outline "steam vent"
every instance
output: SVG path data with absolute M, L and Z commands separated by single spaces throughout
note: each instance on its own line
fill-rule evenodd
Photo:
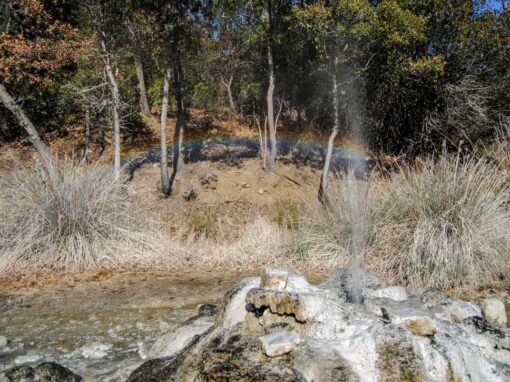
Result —
M 482 317 L 481 309 L 477 304 L 458 300 L 436 290 L 420 288 L 406 290 L 398 286 L 386 286 L 374 276 L 363 271 L 343 268 L 336 270 L 326 282 L 318 286 L 310 285 L 304 277 L 282 268 L 266 268 L 260 277 L 246 278 L 224 296 L 223 306 L 201 305 L 197 316 L 190 319 L 175 331 L 160 338 L 152 348 L 150 358 L 131 374 L 128 381 L 442 381 L 510 381 L 510 334 L 507 328 L 493 326 Z M 360 287 L 362 304 L 352 304 L 353 281 Z

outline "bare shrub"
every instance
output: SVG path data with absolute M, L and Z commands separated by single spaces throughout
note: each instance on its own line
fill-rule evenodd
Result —
M 389 179 L 377 178 L 369 181 L 364 192 L 361 183 L 346 179 L 336 198 L 335 208 L 329 212 L 315 206 L 310 207 L 297 232 L 287 244 L 287 252 L 304 261 L 323 266 L 346 266 L 352 264 L 353 254 L 360 250 L 365 260 L 364 266 L 389 281 L 413 285 L 433 286 L 443 288 L 484 285 L 510 276 L 510 192 L 504 183 L 509 181 L 509 174 L 484 159 L 451 157 L 444 156 L 436 160 L 430 159 L 419 161 L 416 167 L 403 167 Z M 359 195 L 366 191 L 364 207 L 357 206 Z M 356 242 L 362 242 L 362 249 L 355 249 Z
M 436 161 L 431 159 L 419 161 L 416 168 L 404 168 L 389 181 L 386 188 L 378 195 L 374 194 L 372 204 L 373 218 L 382 223 L 374 231 L 371 245 L 378 256 L 384 260 L 380 265 L 385 273 L 394 273 L 399 281 L 414 285 L 426 285 L 445 288 L 482 285 L 496 281 L 501 277 L 510 277 L 510 205 L 510 193 L 506 185 L 509 174 L 483 158 L 454 156 L 450 158 L 444 155 Z
M 111 168 L 101 167 L 79 168 L 69 164 L 65 164 L 55 169 L 59 175 L 56 180 L 49 180 L 40 167 L 30 168 L 25 167 L 13 169 L 0 175 L 0 273 L 46 272 L 55 270 L 76 271 L 121 267 L 126 268 L 158 264 L 156 253 L 161 252 L 164 242 L 144 216 L 138 204 L 134 201 L 123 182 L 116 180 Z

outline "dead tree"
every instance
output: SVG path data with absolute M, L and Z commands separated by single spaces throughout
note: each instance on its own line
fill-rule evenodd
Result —
M 27 133 L 29 140 L 34 147 L 40 159 L 44 169 L 49 177 L 53 178 L 58 174 L 55 174 L 55 168 L 53 165 L 53 159 L 49 151 L 39 135 L 37 130 L 23 110 L 11 96 L 1 82 L 0 85 L 0 99 L 4 106 L 8 110 L 13 114 L 20 126 L 22 126 Z
M 161 184 L 163 195 L 169 196 L 171 192 L 171 187 L 168 172 L 168 163 L 167 136 L 166 132 L 167 118 L 169 98 L 169 93 L 171 69 L 170 63 L 167 61 L 164 78 L 163 95 L 161 108 L 160 127 L 160 143 L 161 155 L 160 162 Z

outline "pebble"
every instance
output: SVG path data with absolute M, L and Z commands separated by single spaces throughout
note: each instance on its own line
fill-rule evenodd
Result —
M 14 360 L 15 364 L 35 363 L 36 362 L 42 359 L 42 356 L 35 354 L 28 354 L 30 355 L 19 356 Z
M 86 346 L 81 348 L 80 351 L 83 357 L 87 359 L 98 359 L 106 357 L 108 355 L 108 351 L 112 348 L 112 344 L 92 344 L 94 345 Z

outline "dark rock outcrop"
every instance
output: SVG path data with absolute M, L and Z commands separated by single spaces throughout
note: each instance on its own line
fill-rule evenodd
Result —
M 22 365 L 12 368 L 0 373 L 0 381 L 3 382 L 78 382 L 82 381 L 82 378 L 74 373 L 72 371 L 61 365 L 53 362 L 45 362 L 35 366 L 31 365 Z

